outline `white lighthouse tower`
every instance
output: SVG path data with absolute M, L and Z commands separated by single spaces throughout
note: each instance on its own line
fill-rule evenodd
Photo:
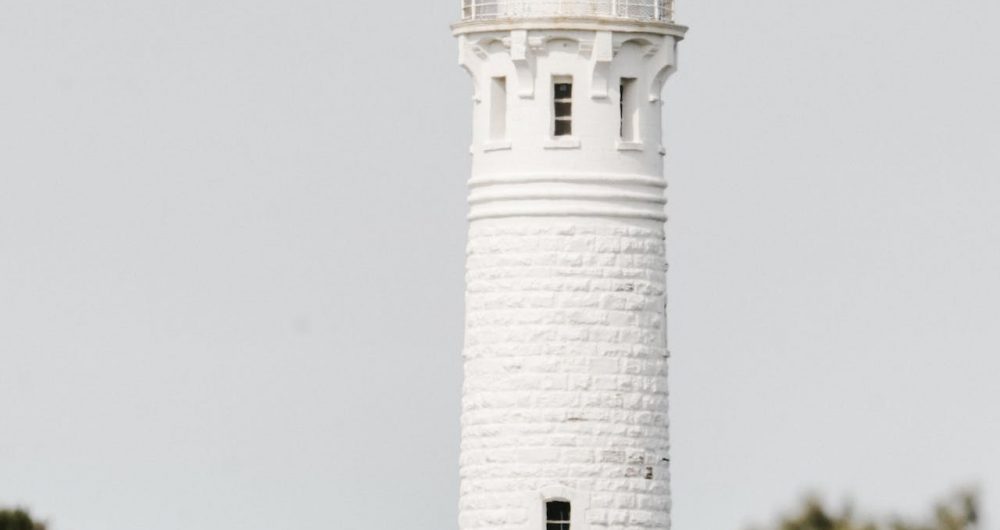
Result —
M 661 143 L 661 89 L 676 65 L 676 47 L 686 29 L 673 23 L 672 0 L 462 0 L 461 20 L 452 27 L 459 41 L 460 63 L 472 76 L 475 87 L 468 247 L 461 458 L 460 530 L 668 530 L 670 509 L 665 276 L 663 147 Z

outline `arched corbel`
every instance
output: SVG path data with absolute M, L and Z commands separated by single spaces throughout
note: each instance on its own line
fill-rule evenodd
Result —
M 473 100 L 477 103 L 481 101 L 481 91 L 477 74 L 482 60 L 478 56 L 474 48 L 478 47 L 470 43 L 465 35 L 459 35 L 459 53 L 458 62 L 459 66 L 469 74 L 473 82 Z
M 657 102 L 661 100 L 661 95 L 663 87 L 668 78 L 677 69 L 676 59 L 677 41 L 672 37 L 666 37 L 673 42 L 666 43 L 657 50 L 651 60 L 651 70 L 656 72 L 651 79 L 651 84 L 649 88 L 649 98 L 650 102 Z
M 517 74 L 517 80 L 518 96 L 522 98 L 532 98 L 534 94 L 535 77 L 534 72 L 534 59 L 532 56 L 532 47 L 529 41 L 527 30 L 512 30 L 509 41 L 510 51 L 510 55 Z
M 592 45 L 591 58 L 592 68 L 591 91 L 591 97 L 594 99 L 604 99 L 608 97 L 610 77 L 611 64 L 614 57 L 613 40 L 612 32 L 608 31 L 597 31 Z

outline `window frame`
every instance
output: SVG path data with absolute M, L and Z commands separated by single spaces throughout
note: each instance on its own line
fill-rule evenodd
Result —
M 561 501 L 570 504 L 569 520 L 570 530 L 590 530 L 591 526 L 587 519 L 587 515 L 591 502 L 591 495 L 589 491 L 570 488 L 562 485 L 552 484 L 530 492 L 525 492 L 524 502 L 529 511 L 529 522 L 527 528 L 531 530 L 546 530 L 548 525 L 547 503 L 551 501 Z
M 546 512 L 545 521 L 545 530 L 572 530 L 572 503 L 564 499 L 547 499 L 544 503 Z M 551 519 L 549 506 L 557 503 L 565 505 L 565 515 L 559 519 Z
M 507 140 L 509 134 L 508 129 L 509 113 L 508 104 L 509 100 L 508 89 L 509 89 L 507 76 L 503 75 L 490 76 L 489 105 L 489 130 L 488 138 L 490 142 L 502 142 Z
M 573 77 L 564 75 L 554 75 L 550 84 L 552 92 L 551 100 L 552 104 L 551 137 L 558 139 L 569 138 L 573 138 Z M 559 85 L 567 85 L 569 93 L 567 97 L 559 97 Z M 565 130 L 561 130 L 560 124 L 564 124 Z M 561 105 L 566 110 L 564 115 L 561 109 Z
M 638 96 L 637 91 L 638 87 L 637 78 L 633 77 L 621 77 L 619 80 L 619 139 L 623 142 L 640 142 L 640 113 Z

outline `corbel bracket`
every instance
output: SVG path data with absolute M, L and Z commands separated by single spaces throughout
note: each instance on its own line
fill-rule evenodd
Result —
M 677 45 L 677 40 L 673 37 L 665 37 L 673 42 L 664 42 L 662 46 L 656 47 L 651 51 L 652 70 L 655 74 L 652 79 L 649 89 L 649 98 L 650 102 L 657 102 L 661 100 L 661 95 L 664 84 L 677 67 L 676 55 Z
M 528 37 L 527 30 L 512 30 L 509 41 L 510 55 L 517 74 L 517 88 L 519 97 L 528 99 L 533 98 L 535 81 L 534 62 L 532 55 L 533 47 Z
M 592 69 L 591 90 L 591 97 L 594 99 L 604 99 L 608 97 L 611 65 L 614 57 L 613 40 L 612 32 L 608 31 L 598 31 L 595 36 L 592 47 L 591 56 Z
M 481 97 L 479 83 L 476 74 L 481 61 L 476 50 L 481 48 L 471 43 L 465 35 L 459 35 L 459 53 L 458 62 L 459 66 L 469 74 L 473 81 L 473 100 L 477 103 L 481 101 Z

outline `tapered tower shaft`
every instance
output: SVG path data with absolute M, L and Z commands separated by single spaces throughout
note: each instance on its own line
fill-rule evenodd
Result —
M 672 23 L 672 3 L 658 0 L 463 0 L 461 21 L 452 27 L 459 41 L 460 64 L 471 74 L 475 88 L 466 291 L 460 518 L 460 530 L 575 530 L 669 528 L 669 441 L 668 430 L 664 211 L 666 182 L 662 174 L 661 89 L 676 65 L 676 46 L 686 29 Z

